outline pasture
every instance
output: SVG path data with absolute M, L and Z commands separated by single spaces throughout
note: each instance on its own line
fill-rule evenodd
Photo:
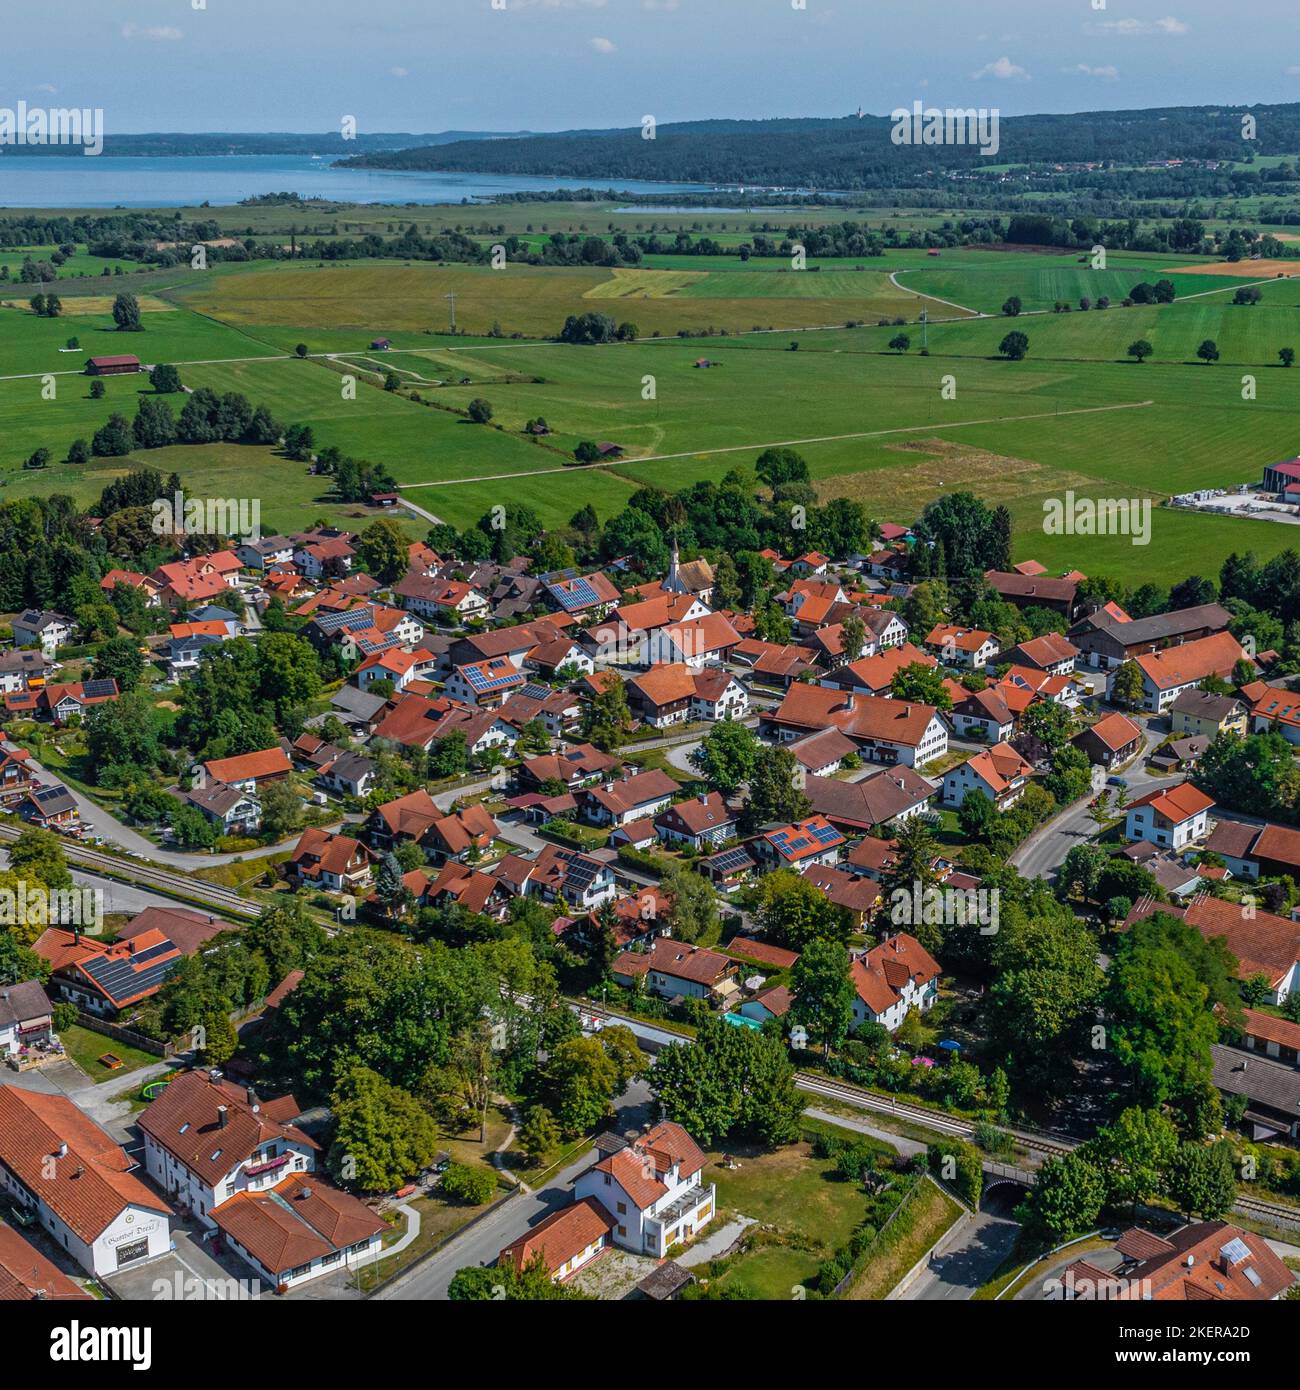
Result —
M 1211 574 L 1232 549 L 1271 555 L 1300 541 L 1290 525 L 1173 511 L 1158 505 L 1175 492 L 1256 480 L 1267 462 L 1295 454 L 1300 374 L 1276 366 L 1279 347 L 1300 344 L 1300 280 L 1267 281 L 1258 306 L 1231 305 L 1240 278 L 1189 272 L 1179 294 L 1215 291 L 1168 305 L 974 319 L 932 302 L 926 357 L 914 321 L 907 354 L 886 350 L 898 328 L 875 326 L 876 317 L 917 317 L 916 287 L 994 312 L 1011 292 L 1032 305 L 1096 292 L 1101 273 L 1126 289 L 1188 265 L 1185 257 L 1112 256 L 1108 272 L 1092 272 L 1073 256 L 981 249 L 929 257 L 920 249 L 795 273 L 783 261 L 663 256 L 663 268 L 482 268 L 399 263 L 245 266 L 151 274 L 144 333 L 116 333 L 104 287 L 67 320 L 37 319 L 23 308 L 0 309 L 0 497 L 66 492 L 89 502 L 111 478 L 139 464 L 177 471 L 192 492 L 261 498 L 265 525 L 291 530 L 324 516 L 357 529 L 371 510 L 331 503 L 326 480 L 264 448 L 182 447 L 26 472 L 21 461 L 41 446 L 62 460 L 73 439 L 90 438 L 114 409 L 133 416 L 145 377 L 108 379 L 105 399 L 94 402 L 79 372 L 86 355 L 130 351 L 148 362 L 178 362 L 186 386 L 242 392 L 286 422 L 311 424 L 318 443 L 387 465 L 415 507 L 461 527 L 500 503 L 526 503 L 549 525 L 564 524 L 587 501 L 606 520 L 642 485 L 673 489 L 750 467 L 765 446 L 792 445 L 807 458 L 820 498 L 855 497 L 880 521 L 911 522 L 931 499 L 964 487 L 1013 511 L 1016 557 L 1128 579 L 1178 580 L 1192 567 Z M 1042 503 L 1071 491 L 1079 497 L 1147 499 L 1154 504 L 1152 544 L 1144 549 L 1124 537 L 1045 536 Z M 568 314 L 598 309 L 638 323 L 642 341 L 587 348 L 484 336 L 495 321 L 508 333 L 553 335 Z M 572 466 L 572 450 L 580 440 L 613 440 L 627 451 L 623 461 L 591 469 Z M 999 360 L 997 343 L 1014 326 L 1031 339 L 1027 361 Z M 492 426 L 470 425 L 454 412 L 479 395 L 493 404 Z M 725 324 L 735 328 L 704 340 L 675 338 L 679 323 Z M 1141 366 L 1124 359 L 1135 338 L 1150 340 L 1155 357 Z M 1194 357 L 1204 338 L 1216 339 L 1223 359 L 1209 368 Z M 547 419 L 553 433 L 539 443 L 521 433 L 533 416 Z M 446 335 L 447 293 L 456 293 L 460 337 Z M 376 373 L 396 371 L 402 392 L 378 390 Z M 1256 378 L 1256 399 L 1243 398 L 1242 366 Z M 58 373 L 55 399 L 43 399 L 43 373 Z M 297 343 L 337 359 L 291 357 Z M 392 337 L 392 353 L 369 351 L 375 336 Z M 79 353 L 61 352 L 69 336 L 80 338 Z M 846 331 L 848 318 L 873 325 Z

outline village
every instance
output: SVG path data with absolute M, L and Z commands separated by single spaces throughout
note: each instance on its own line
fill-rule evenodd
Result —
M 1233 790 L 1231 760 L 1249 739 L 1300 742 L 1300 704 L 1226 606 L 1206 600 L 1135 617 L 1079 571 L 1053 575 L 1033 559 L 978 574 L 944 609 L 928 558 L 939 520 L 873 527 L 874 549 L 755 555 L 773 595 L 761 618 L 726 601 L 735 566 L 679 551 L 656 578 L 632 561 L 536 573 L 530 555 L 474 562 L 399 537 L 378 494 L 363 534 L 323 528 L 199 547 L 175 532 L 176 557 L 147 573 L 114 567 L 98 581 L 104 602 L 147 617 L 138 638 L 93 636 L 53 609 L 16 613 L 6 655 L 0 778 L 11 876 L 61 888 L 71 867 L 164 887 L 159 906 L 105 920 L 19 917 L 10 930 L 0 1036 L 13 1073 L 0 1083 L 0 1173 L 9 1205 L 0 1262 L 15 1297 L 80 1296 L 97 1285 L 128 1299 L 201 1263 L 206 1279 L 293 1297 L 544 1297 L 771 1297 L 769 1267 L 792 1267 L 764 1214 L 769 1163 L 858 1174 L 882 1225 L 919 1211 L 912 1240 L 835 1239 L 796 1281 L 808 1296 L 970 1297 L 988 1286 L 1015 1297 L 1279 1298 L 1289 1289 L 1300 1104 L 1300 834 Z M 182 745 L 155 765 L 177 774 L 108 801 L 86 775 L 88 747 L 138 738 L 141 703 L 174 692 L 187 718 L 274 651 L 317 675 L 265 745 L 192 760 Z M 369 976 L 374 1025 L 398 1027 L 397 975 L 470 950 L 483 979 L 420 985 L 463 1013 L 460 1036 L 400 1065 L 357 1033 L 327 1044 L 310 1033 L 340 1005 L 330 959 Z M 1140 1117 L 1160 1131 L 1142 1219 L 1106 1234 L 1119 1136 Z M 1188 975 L 1188 1017 L 1144 1014 L 1140 982 L 1172 952 Z M 403 1137 L 383 1159 L 348 1114 L 365 1097 Z M 204 862 L 246 867 L 222 914 L 203 901 Z M 1149 1034 L 1186 1054 L 1179 1075 L 1146 1076 L 1138 1047 Z M 1024 953 L 1044 930 L 1072 960 L 1034 980 Z M 148 1063 L 114 1105 L 100 1084 L 127 1054 Z M 739 1084 L 736 1066 L 769 1076 L 750 1103 L 708 1099 Z M 1125 1041 L 1092 1057 L 1078 1039 L 1100 1017 Z M 1100 1175 L 1093 1197 L 1048 1203 L 1082 1171 Z M 1037 998 L 1056 998 L 1064 1016 L 1049 1031 L 1033 1018 Z M 400 575 L 375 577 L 383 546 L 400 546 Z M 1133 1104 L 1112 1112 L 1101 1093 L 1136 1083 Z M 1243 1154 L 1266 1173 L 1238 1184 Z M 499 1147 L 481 1144 L 499 1111 Z

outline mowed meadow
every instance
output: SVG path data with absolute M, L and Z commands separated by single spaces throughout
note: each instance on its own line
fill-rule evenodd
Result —
M 772 261 L 764 271 L 751 273 L 726 270 L 507 266 L 501 268 L 377 262 L 274 266 L 209 279 L 197 278 L 178 291 L 178 300 L 196 311 L 240 328 L 290 327 L 385 332 L 442 332 L 450 321 L 449 295 L 455 295 L 456 324 L 467 333 L 487 334 L 496 323 L 508 334 L 542 337 L 558 334 L 567 316 L 597 311 L 634 322 L 643 336 L 714 330 L 735 333 L 761 328 L 785 330 L 895 317 L 917 317 L 925 305 L 932 314 L 953 312 L 891 282 L 888 271 L 876 261 L 864 261 L 862 270 L 792 271 L 786 262 Z
M 680 257 L 659 269 L 445 267 L 385 261 L 338 265 L 236 266 L 150 279 L 144 333 L 120 335 L 96 297 L 62 320 L 38 319 L 19 307 L 0 309 L 0 498 L 64 491 L 85 502 L 133 465 L 177 471 L 192 494 L 262 498 L 264 525 L 287 530 L 324 516 L 357 529 L 373 510 L 332 504 L 326 479 L 266 448 L 182 446 L 77 466 L 62 461 L 73 439 L 90 438 L 114 410 L 132 417 L 147 378 L 110 378 L 105 399 L 94 401 L 78 371 L 89 354 L 131 351 L 147 362 L 179 362 L 186 386 L 241 392 L 288 423 L 310 423 L 318 443 L 387 465 L 420 515 L 407 524 L 418 536 L 431 515 L 463 527 L 500 503 L 528 504 L 548 524 L 564 524 L 587 501 L 607 519 L 642 485 L 673 489 L 749 467 L 765 446 L 790 445 L 807 457 L 820 497 L 853 496 L 880 520 L 911 522 L 933 498 L 964 487 L 1013 511 L 1017 557 L 1138 581 L 1214 572 L 1232 549 L 1270 555 L 1300 541 L 1290 525 L 1175 511 L 1159 505 L 1176 492 L 1255 481 L 1267 462 L 1297 454 L 1300 373 L 1276 366 L 1279 347 L 1300 344 L 1300 279 L 1267 282 L 1258 306 L 1230 304 L 1241 278 L 1186 274 L 1198 293 L 1228 279 L 1226 290 L 1164 306 L 1121 307 L 1117 301 L 1137 280 L 1162 278 L 1174 258 L 1114 257 L 1103 274 L 1066 257 L 978 250 L 931 258 L 919 250 L 797 273 L 776 262 Z M 1043 503 L 1067 495 L 1152 501 L 1153 540 L 1144 548 L 1123 537 L 1045 536 Z M 1115 278 L 1112 309 L 980 318 L 961 316 L 1018 292 L 1027 306 L 1065 297 L 1100 274 Z M 576 348 L 546 340 L 569 314 L 596 310 L 638 323 L 638 343 Z M 583 440 L 616 442 L 626 457 L 606 467 L 575 467 L 571 452 Z M 720 324 L 720 305 L 736 309 L 729 334 L 679 340 L 677 326 Z M 997 345 L 1013 326 L 1031 340 L 1026 361 L 1000 360 Z M 494 406 L 492 426 L 469 425 L 457 412 L 481 396 Z M 1141 366 L 1124 360 L 1129 342 L 1150 340 L 1155 357 Z M 22 460 L 42 446 L 57 460 L 44 471 L 23 470 Z M 1223 360 L 1208 367 L 1194 357 L 1204 338 L 1216 339 Z M 456 293 L 461 336 L 446 335 L 447 293 Z M 925 357 L 916 318 L 924 301 L 932 314 Z M 539 415 L 553 432 L 539 443 L 522 432 Z M 382 391 L 379 373 L 395 371 L 403 389 Z M 900 330 L 912 340 L 906 354 L 887 349 Z M 494 321 L 521 340 L 484 337 Z M 906 317 L 907 328 L 875 326 L 877 317 Z M 1245 374 L 1256 377 L 1256 400 L 1242 399 Z M 965 309 L 915 297 L 918 286 Z M 377 336 L 392 338 L 392 353 L 369 349 Z M 790 314 L 791 327 L 750 331 Z M 50 400 L 43 374 L 58 373 Z M 74 334 L 81 352 L 59 351 Z

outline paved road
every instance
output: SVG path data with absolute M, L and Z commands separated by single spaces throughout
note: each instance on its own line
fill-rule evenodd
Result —
M 1052 880 L 1072 847 L 1087 841 L 1097 834 L 1097 826 L 1088 814 L 1091 797 L 1086 797 L 1026 840 L 1008 861 L 1025 877 Z M 1128 798 L 1131 802 L 1158 785 L 1171 783 L 1170 777 L 1154 777 L 1143 769 L 1143 754 L 1142 752 L 1122 774 L 1128 783 Z M 1152 732 L 1147 728 L 1145 748 L 1156 746 L 1163 735 Z
M 66 786 L 77 805 L 82 823 L 94 834 L 123 850 L 174 869 L 192 869 L 269 856 L 297 844 L 298 834 L 279 844 L 234 854 L 189 853 L 162 849 L 140 832 L 125 824 L 73 787 Z M 37 781 L 44 785 L 61 784 L 61 779 L 32 758 L 27 764 Z M 6 741 L 0 743 L 0 748 L 11 750 L 17 746 Z
M 977 1290 L 990 1280 L 1013 1247 L 1020 1228 L 1018 1224 L 1003 1217 L 981 1211 L 958 1221 L 938 1242 L 931 1253 L 931 1262 L 898 1297 L 906 1301 L 968 1301 Z
M 391 1300 L 445 1300 L 450 1282 L 458 1270 L 472 1266 L 486 1267 L 494 1263 L 502 1249 L 541 1221 L 571 1203 L 573 1182 L 599 1158 L 591 1149 L 561 1171 L 543 1188 L 510 1197 L 472 1228 L 453 1238 L 446 1247 L 413 1267 L 374 1297 Z M 633 1082 L 617 1103 L 616 1128 L 625 1131 L 641 1127 L 653 1118 L 653 1100 L 648 1086 L 644 1080 Z

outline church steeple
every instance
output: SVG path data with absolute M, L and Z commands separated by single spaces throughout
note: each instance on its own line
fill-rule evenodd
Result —
M 662 586 L 665 592 L 682 594 L 686 592 L 686 587 L 680 577 L 679 570 L 680 566 L 679 547 L 676 535 L 673 536 L 671 560 L 668 574 Z

